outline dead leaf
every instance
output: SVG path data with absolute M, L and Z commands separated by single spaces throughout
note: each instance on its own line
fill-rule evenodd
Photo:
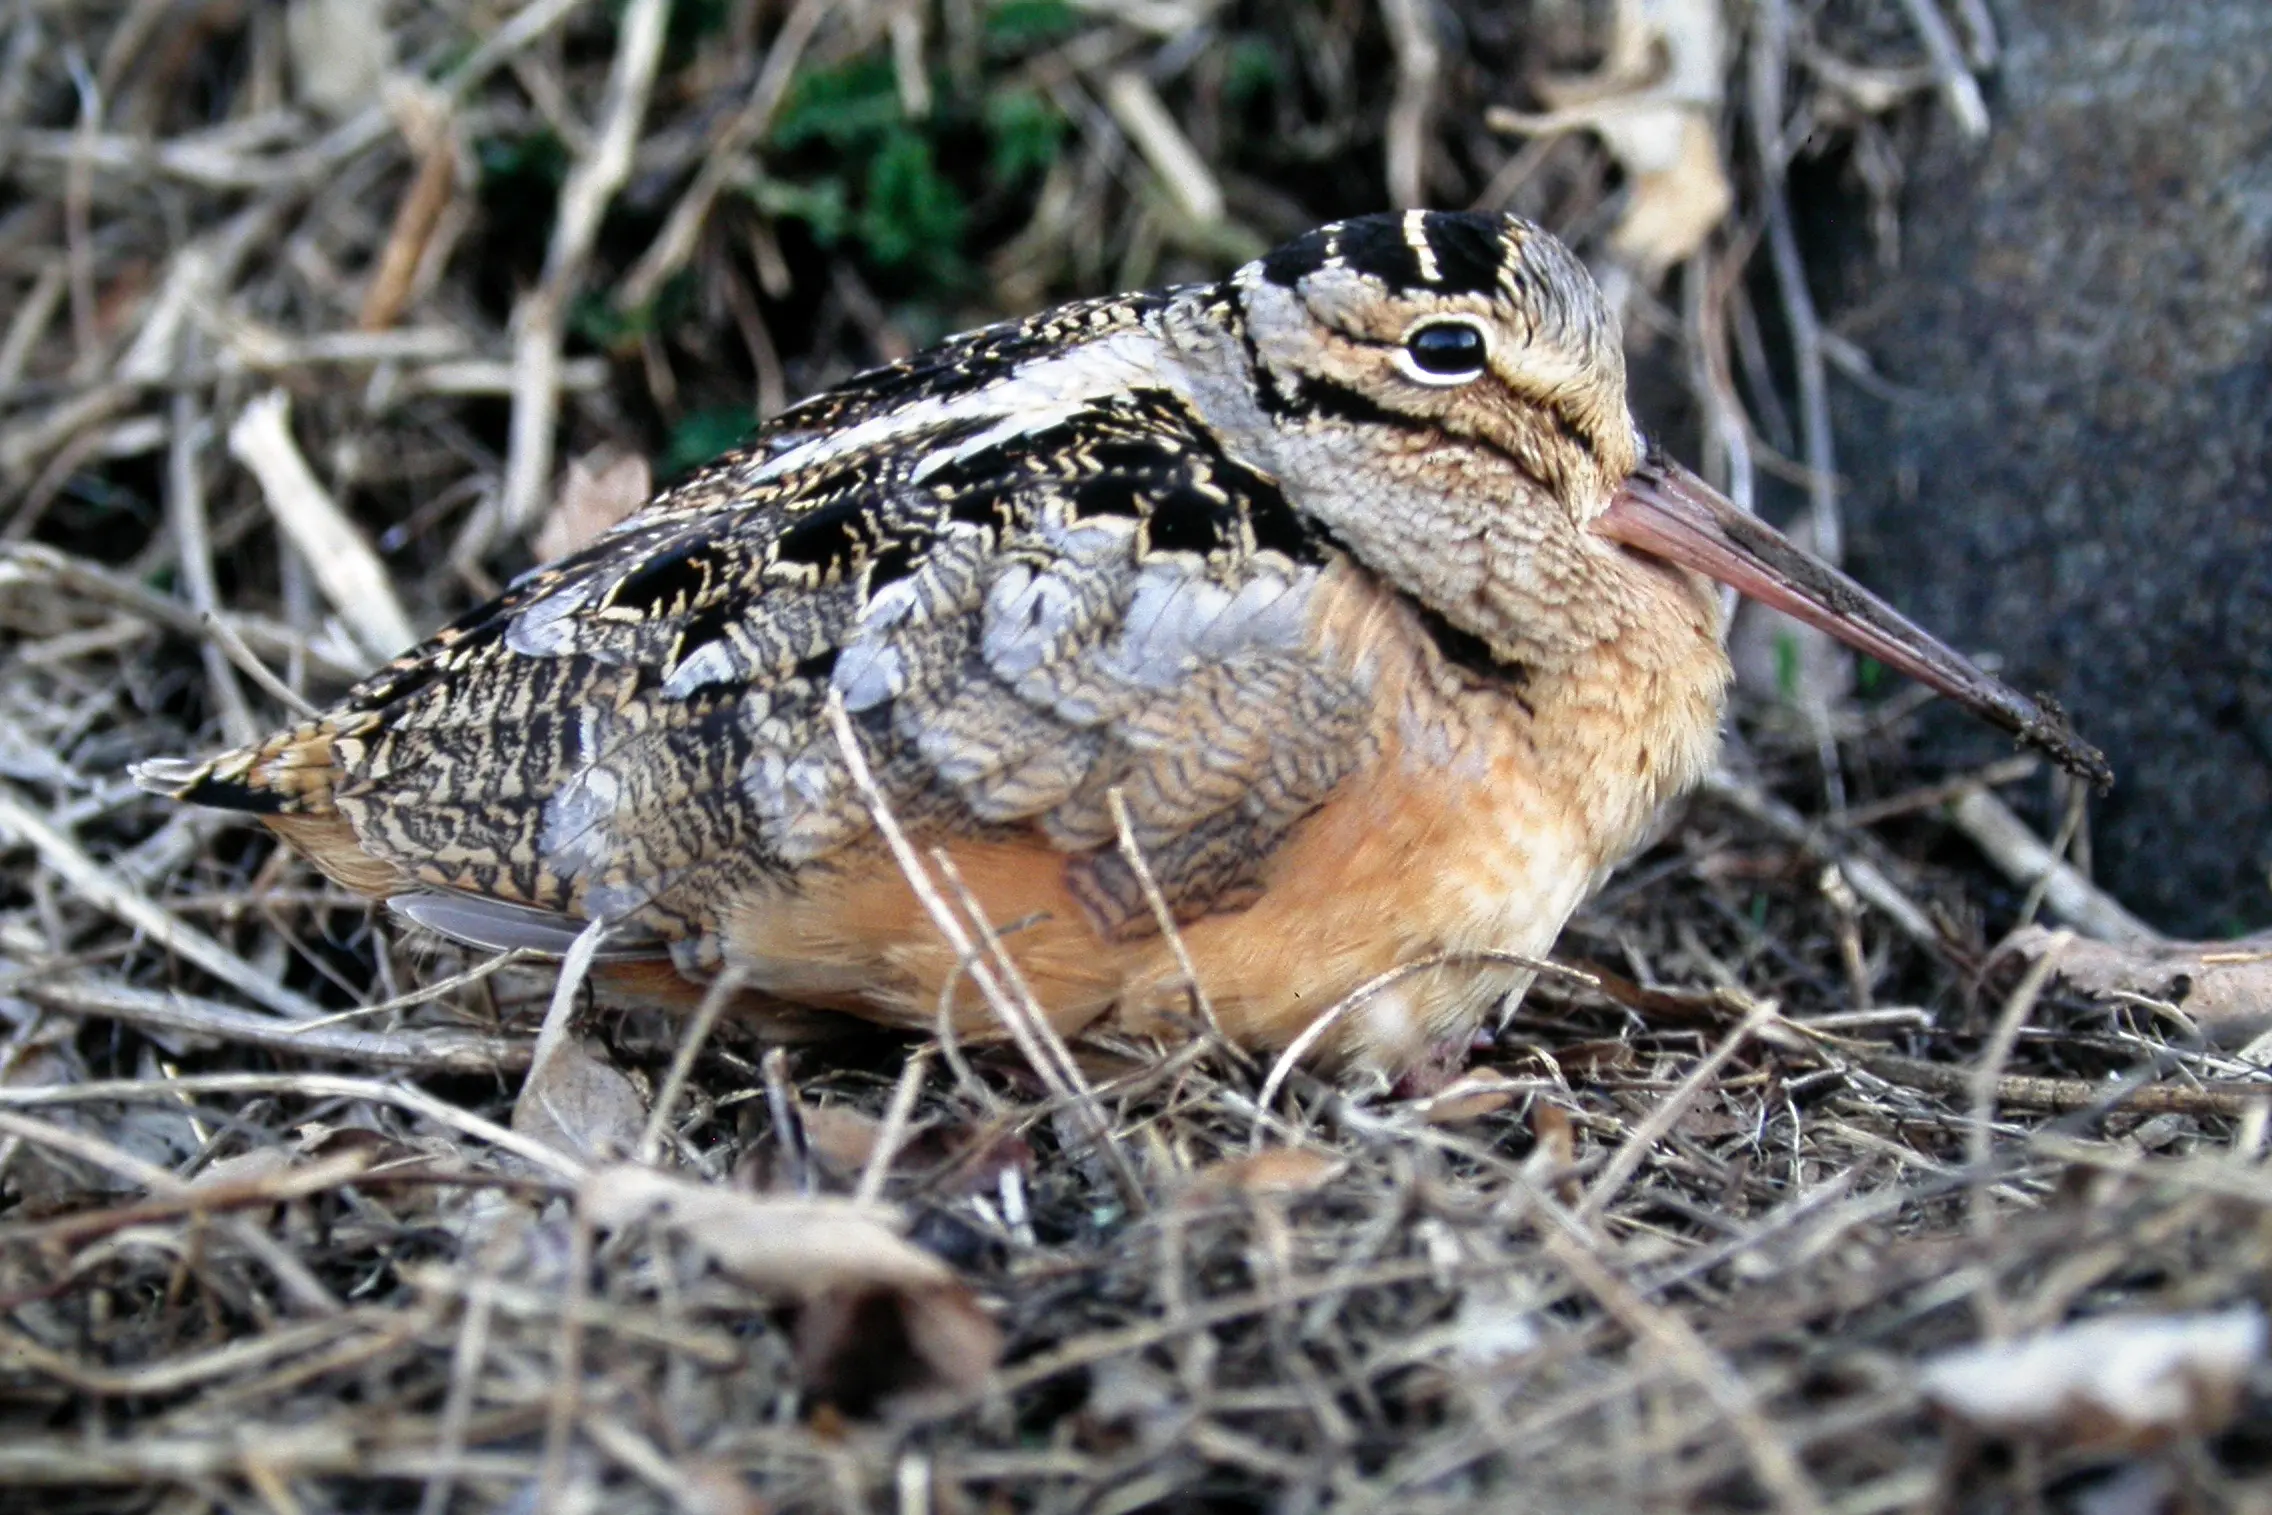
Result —
M 2216 1046 L 2238 1047 L 2272 1029 L 2272 935 L 2226 941 L 2121 944 L 2077 938 L 2068 944 L 2054 972 L 2054 984 L 2084 995 L 2108 1000 L 2124 993 L 2174 1006 Z M 2054 933 L 2037 925 L 2015 931 L 1997 950 L 1997 962 L 2022 970 L 2042 956 Z
M 532 540 L 532 549 L 540 561 L 549 561 L 588 546 L 647 502 L 652 493 L 652 477 L 647 458 L 603 445 L 570 462 L 552 508 Z
M 635 1149 L 646 1121 L 646 1103 L 630 1079 L 606 1060 L 596 1043 L 569 1037 L 538 1067 L 532 1070 L 513 1109 L 512 1129 L 584 1160 L 608 1160 Z
M 873 1285 L 918 1289 L 954 1282 L 954 1274 L 941 1260 L 904 1240 L 897 1210 L 829 1197 L 762 1196 L 694 1182 L 661 1171 L 627 1163 L 595 1170 L 580 1189 L 579 1208 L 596 1225 L 615 1228 L 642 1219 L 672 1227 L 709 1254 L 723 1269 L 758 1288 L 811 1299 L 832 1288 Z
M 845 1105 L 810 1105 L 802 1108 L 802 1122 L 807 1146 L 839 1179 L 858 1175 L 870 1160 L 883 1128 L 880 1120 Z
M 1583 129 L 1596 134 L 1627 175 L 1629 197 L 1609 241 L 1615 254 L 1649 281 L 1695 252 L 1733 206 L 1733 194 L 1719 150 L 1717 123 L 1724 92 L 1727 27 L 1720 0 L 1618 0 L 1608 50 L 1602 65 L 1592 74 L 1543 78 L 1536 88 L 1552 111 L 1543 117 L 1496 109 L 1488 119 L 1496 129 L 1533 134 Z
M 2022 1340 L 1985 1344 L 1941 1355 L 1925 1364 L 1919 1377 L 1924 1394 L 1943 1412 L 1988 1435 L 2044 1437 L 2069 1445 L 2139 1449 L 2160 1444 L 2177 1435 L 2212 1435 L 2231 1419 L 2250 1367 L 2265 1349 L 2266 1320 L 2258 1306 L 2248 1305 L 2213 1314 L 2100 1318 L 2074 1324 Z
M 1542 1086 L 1535 1080 L 1514 1080 L 1496 1072 L 1481 1069 L 1468 1071 L 1431 1096 L 1406 1102 L 1402 1111 L 1432 1125 L 1454 1125 L 1506 1109 L 1524 1094 Z
M 1346 1159 L 1307 1149 L 1280 1147 L 1216 1161 L 1193 1173 L 1184 1193 L 1188 1199 L 1199 1200 L 1234 1194 L 1302 1194 L 1316 1191 L 1346 1170 Z
M 190 1180 L 190 1188 L 204 1190 L 237 1187 L 254 1187 L 289 1170 L 293 1164 L 292 1154 L 280 1145 L 258 1148 L 212 1162 Z
M 942 1260 L 903 1239 L 899 1211 L 844 1199 L 762 1196 L 695 1182 L 638 1165 L 620 1164 L 594 1171 L 579 1191 L 578 1208 L 595 1225 L 613 1228 L 641 1220 L 670 1227 L 709 1255 L 724 1271 L 763 1291 L 791 1296 L 802 1304 L 794 1337 L 801 1378 L 815 1396 L 850 1414 L 864 1414 L 900 1395 L 942 1385 L 965 1390 L 983 1381 L 1002 1355 L 1002 1335 L 970 1290 Z
M 915 1289 L 863 1288 L 831 1290 L 807 1303 L 794 1327 L 794 1349 L 800 1380 L 810 1395 L 852 1415 L 868 1415 L 902 1395 L 936 1387 L 966 1390 L 982 1385 L 1001 1355 L 1002 1333 L 966 1286 L 955 1283 Z
M 284 11 L 284 30 L 295 95 L 303 103 L 335 119 L 348 116 L 374 98 L 393 63 L 393 51 L 384 6 L 368 0 L 291 0 Z

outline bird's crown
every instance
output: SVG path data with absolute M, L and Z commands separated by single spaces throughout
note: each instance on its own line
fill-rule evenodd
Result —
M 1563 244 L 1532 224 L 1510 216 L 1408 210 L 1333 223 L 1290 242 L 1239 271 L 1232 280 L 1266 394 L 1282 420 L 1294 424 L 1366 421 L 1410 430 L 1428 428 L 1508 454 L 1539 482 L 1583 511 L 1633 468 L 1638 445 L 1626 406 L 1624 361 L 1616 322 L 1593 279 Z

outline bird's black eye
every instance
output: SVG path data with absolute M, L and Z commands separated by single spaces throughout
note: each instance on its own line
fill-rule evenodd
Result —
M 1422 326 L 1407 335 L 1405 347 L 1414 364 L 1423 375 L 1445 380 L 1466 380 L 1478 376 L 1486 366 L 1487 348 L 1484 333 L 1475 325 L 1462 321 L 1443 321 Z

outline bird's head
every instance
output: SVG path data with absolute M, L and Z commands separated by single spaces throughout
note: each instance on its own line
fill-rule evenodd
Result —
M 1410 211 L 1337 222 L 1288 243 L 1235 273 L 1227 286 L 1244 348 L 1247 394 L 1220 393 L 1227 427 L 1264 458 L 1294 501 L 1362 563 L 1510 663 L 1550 662 L 1622 635 L 1666 604 L 1668 566 L 1694 606 L 1710 602 L 1703 578 L 1723 583 L 1821 629 L 2031 741 L 2083 776 L 2107 782 L 2105 760 L 2071 733 L 2057 713 L 2009 689 L 1649 446 L 1630 415 L 1619 324 L 1584 265 L 1548 232 L 1512 216 Z

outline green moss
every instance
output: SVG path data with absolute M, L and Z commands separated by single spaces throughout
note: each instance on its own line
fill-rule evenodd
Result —
M 1023 50 L 1055 42 L 1079 30 L 1085 22 L 1082 14 L 1064 0 L 1002 0 L 987 9 L 983 22 L 984 36 L 990 48 L 1003 52 Z
M 887 58 L 861 58 L 839 67 L 801 73 L 769 136 L 775 148 L 790 151 L 818 142 L 843 151 L 858 151 L 901 124 L 904 115 L 893 69 Z
M 959 191 L 936 167 L 930 142 L 911 130 L 897 129 L 887 135 L 868 165 L 861 205 L 854 229 L 871 257 L 882 267 L 893 268 L 911 261 L 920 251 L 957 260 L 967 212 Z
M 672 430 L 669 443 L 657 465 L 658 476 L 667 480 L 715 458 L 739 444 L 754 427 L 751 411 L 743 407 L 718 407 L 694 411 L 683 417 Z
M 1249 34 L 1234 38 L 1227 49 L 1222 86 L 1225 102 L 1235 108 L 1244 106 L 1249 101 L 1276 93 L 1287 75 L 1275 48 L 1264 39 Z
M 564 182 L 570 163 L 569 151 L 559 137 L 548 129 L 515 136 L 484 137 L 475 144 L 475 157 L 485 188 L 522 188 L 539 187 L 554 191 Z
M 1046 171 L 1058 154 L 1067 124 L 1054 105 L 1037 92 L 1020 86 L 986 96 L 981 113 L 989 143 L 987 178 L 995 188 L 1009 188 Z

